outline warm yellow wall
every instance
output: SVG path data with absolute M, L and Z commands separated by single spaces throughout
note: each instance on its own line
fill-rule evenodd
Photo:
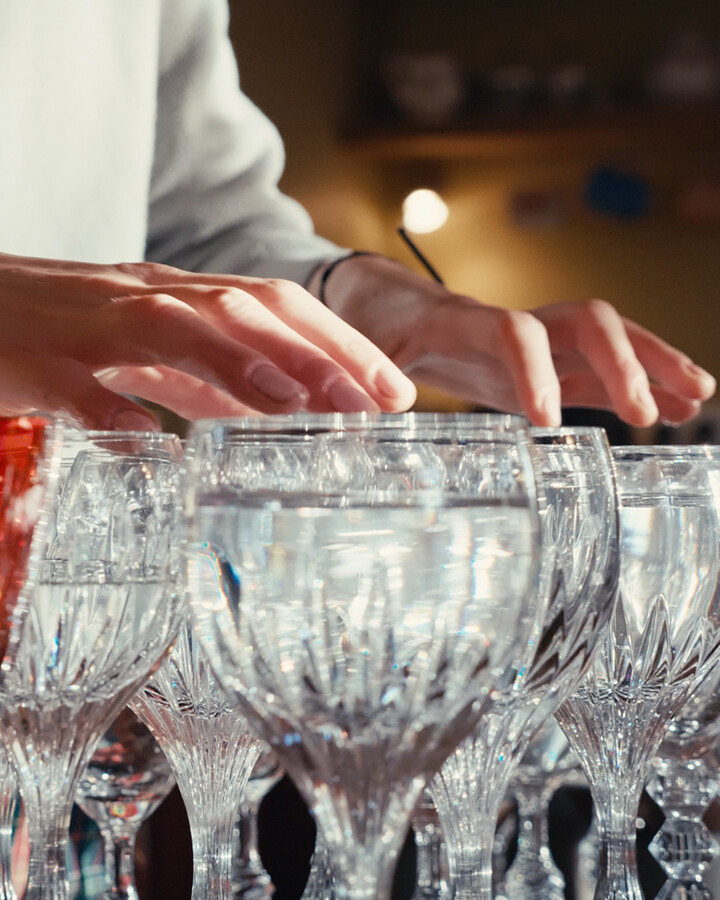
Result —
M 452 287 L 493 303 L 510 306 L 531 306 L 568 298 L 602 296 L 612 301 L 623 313 L 644 323 L 687 351 L 720 379 L 717 326 L 720 303 L 720 226 L 688 226 L 676 214 L 673 202 L 686 177 L 701 175 L 720 179 L 720 157 L 691 148 L 682 155 L 659 144 L 641 157 L 636 151 L 619 153 L 616 162 L 641 169 L 658 190 L 654 215 L 637 224 L 612 223 L 588 212 L 581 203 L 582 185 L 590 167 L 614 155 L 581 152 L 552 156 L 444 163 L 438 171 L 452 215 L 444 229 L 421 238 L 423 248 Z M 357 42 L 360 5 L 350 0 L 231 0 L 232 30 L 246 90 L 277 123 L 287 141 L 288 165 L 283 187 L 310 210 L 319 231 L 344 245 L 372 248 L 409 260 L 393 231 L 398 222 L 400 189 L 413 182 L 412 165 L 380 163 L 345 151 L 337 136 L 339 123 L 346 121 L 346 87 L 362 68 Z M 566 223 L 551 230 L 519 230 L 508 223 L 507 198 L 514 189 L 556 187 L 567 199 Z M 718 3 L 687 2 L 681 8 L 717 17 Z M 516 15 L 521 1 L 487 2 L 498 12 L 504 6 Z M 616 19 L 628 2 L 608 6 Z M 548 9 L 548 0 L 529 6 Z M 549 6 L 568 6 L 560 0 Z

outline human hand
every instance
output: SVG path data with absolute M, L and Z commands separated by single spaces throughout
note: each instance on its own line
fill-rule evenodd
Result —
M 377 256 L 356 256 L 338 265 L 326 285 L 327 305 L 381 347 L 406 372 L 419 381 L 469 401 L 500 410 L 524 413 L 534 425 L 559 426 L 561 405 L 608 408 L 632 426 L 645 427 L 659 420 L 678 424 L 692 417 L 715 391 L 715 380 L 682 353 L 639 325 L 620 316 L 608 302 L 597 300 L 553 304 L 528 312 L 486 306 L 469 297 L 453 293 L 396 262 Z
M 0 255 L 0 415 L 13 416 L 37 409 L 69 417 L 74 423 L 87 428 L 139 429 L 157 426 L 150 414 L 117 392 L 123 391 L 158 403 L 187 418 L 242 414 L 249 408 L 261 413 L 290 413 L 303 407 L 318 412 L 374 410 L 400 411 L 412 404 L 415 395 L 412 383 L 366 338 L 344 323 L 298 285 L 286 281 L 229 276 L 199 275 L 152 263 L 100 265 Z

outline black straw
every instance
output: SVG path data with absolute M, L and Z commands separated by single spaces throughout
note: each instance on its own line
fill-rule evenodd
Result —
M 439 274 L 409 236 L 404 228 L 401 226 L 397 228 L 397 232 L 418 260 L 423 266 L 432 278 L 439 284 L 444 285 L 444 281 Z

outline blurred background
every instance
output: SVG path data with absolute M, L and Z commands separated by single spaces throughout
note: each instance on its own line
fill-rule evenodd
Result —
M 306 0 L 231 0 L 231 30 L 244 90 L 277 125 L 286 143 L 287 166 L 281 187 L 308 209 L 319 232 L 344 246 L 379 251 L 417 266 L 395 231 L 403 221 L 450 288 L 505 307 L 529 307 L 567 299 L 602 297 L 678 346 L 720 379 L 717 328 L 720 287 L 720 5 L 714 0 Z M 452 400 L 423 390 L 420 406 L 452 407 Z M 421 195 L 414 207 L 406 198 L 418 188 L 433 190 L 440 197 Z M 703 427 L 715 434 L 716 410 L 710 406 Z

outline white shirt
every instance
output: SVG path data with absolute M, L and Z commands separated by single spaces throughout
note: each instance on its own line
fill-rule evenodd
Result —
M 0 252 L 107 263 L 151 259 L 191 270 L 282 276 L 302 282 L 319 261 L 339 255 L 338 248 L 314 234 L 307 212 L 276 188 L 285 160 L 277 130 L 240 90 L 234 55 L 227 35 L 228 15 L 226 0 L 0 0 Z

